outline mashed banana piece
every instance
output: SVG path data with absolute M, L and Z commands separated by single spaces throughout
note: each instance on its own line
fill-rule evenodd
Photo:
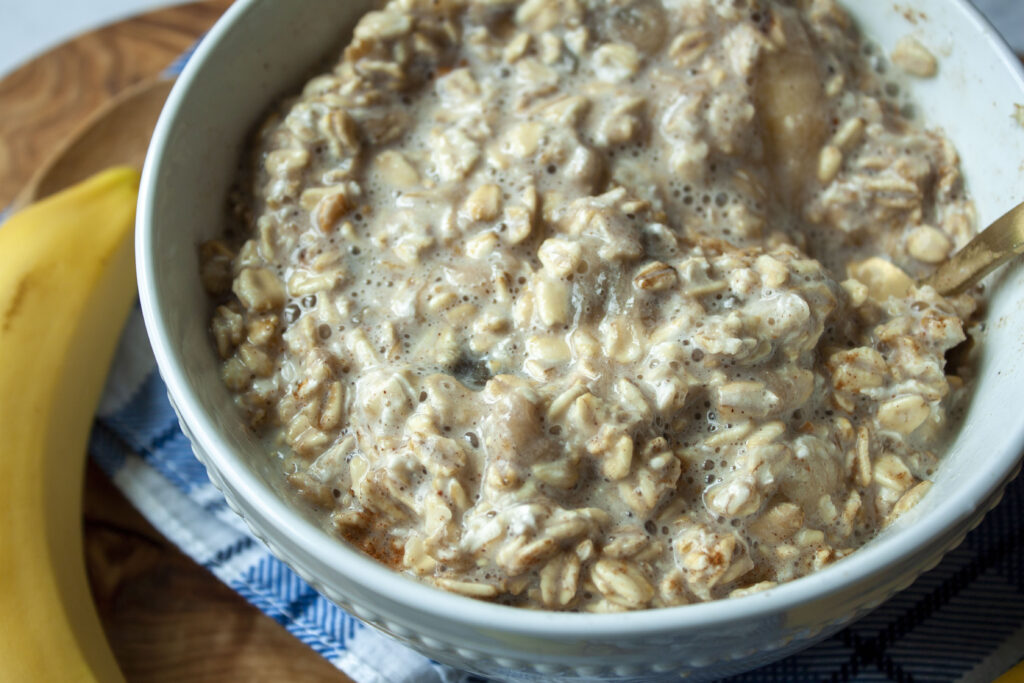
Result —
M 951 143 L 903 115 L 872 67 L 878 58 L 832 0 L 804 2 L 737 0 L 611 1 L 397 0 L 363 18 L 336 68 L 312 80 L 265 122 L 253 142 L 251 166 L 241 179 L 229 237 L 202 245 L 203 279 L 217 303 L 211 326 L 225 381 L 289 482 L 331 530 L 398 570 L 458 593 L 537 609 L 615 611 L 674 605 L 751 593 L 812 572 L 852 552 L 925 494 L 959 378 L 945 376 L 944 353 L 965 339 L 963 325 L 975 302 L 915 287 L 913 280 L 968 239 L 974 222 Z

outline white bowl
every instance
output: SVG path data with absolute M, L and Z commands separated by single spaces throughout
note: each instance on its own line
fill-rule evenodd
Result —
M 709 603 L 614 615 L 556 613 L 516 609 L 449 594 L 401 576 L 326 533 L 277 492 L 277 477 L 248 455 L 261 448 L 239 416 L 221 380 L 208 331 L 208 306 L 198 273 L 197 244 L 222 232 L 227 188 L 232 182 L 245 138 L 275 99 L 298 88 L 323 60 L 337 55 L 366 3 L 311 0 L 296 3 L 271 0 L 237 1 L 201 44 L 173 90 L 157 127 L 143 176 L 138 218 L 137 255 L 141 301 L 156 359 L 184 429 L 211 478 L 257 536 L 316 589 L 364 621 L 440 661 L 489 676 L 523 681 L 674 678 L 689 671 L 697 680 L 739 672 L 781 657 L 832 633 L 902 589 L 957 545 L 999 499 L 1024 447 L 1024 420 L 1019 419 L 1023 385 L 1024 268 L 1005 269 L 992 277 L 987 329 L 977 387 L 963 426 L 945 456 L 930 493 L 909 514 L 850 557 L 812 575 L 752 596 Z M 1014 102 L 1024 103 L 1024 76 L 1020 64 L 980 15 L 964 0 L 905 0 L 901 3 L 849 2 L 851 14 L 886 53 L 903 34 L 912 33 L 942 58 L 939 77 L 912 83 L 913 96 L 926 123 L 941 126 L 957 145 L 981 224 L 989 222 L 1024 198 L 1024 127 L 1012 119 Z

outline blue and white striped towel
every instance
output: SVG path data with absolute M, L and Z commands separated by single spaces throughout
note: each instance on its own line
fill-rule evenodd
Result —
M 365 626 L 318 594 L 253 538 L 209 481 L 180 430 L 155 367 L 139 312 L 135 312 L 127 325 L 99 411 L 90 446 L 91 455 L 146 518 L 181 549 L 359 683 L 467 683 L 480 680 L 436 664 Z M 869 682 L 894 681 L 990 681 L 1024 657 L 1024 477 L 1007 488 L 1003 502 L 940 565 L 864 619 L 814 647 L 782 661 L 730 680 L 763 683 L 795 683 L 826 680 Z M 980 6 L 1017 49 L 1024 49 L 1021 0 L 978 0 Z M 179 72 L 189 55 L 184 55 L 168 71 Z

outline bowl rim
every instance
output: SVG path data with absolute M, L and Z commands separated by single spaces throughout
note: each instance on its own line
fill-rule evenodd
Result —
M 157 222 L 155 207 L 160 169 L 170 156 L 168 141 L 176 114 L 188 99 L 191 86 L 201 76 L 205 62 L 215 56 L 222 41 L 261 0 L 241 0 L 232 5 L 199 44 L 173 88 L 157 123 L 142 172 L 136 230 L 136 253 L 139 293 L 145 324 L 158 367 L 182 422 L 189 427 L 194 442 L 232 489 L 263 527 L 285 532 L 273 545 L 287 544 L 325 567 L 346 567 L 345 576 L 360 587 L 425 614 L 438 615 L 462 625 L 499 632 L 565 638 L 695 632 L 714 624 L 726 624 L 778 616 L 794 609 L 874 582 L 893 565 L 927 552 L 961 523 L 972 518 L 1006 481 L 1024 451 L 1024 421 L 1008 427 L 1007 447 L 1015 450 L 1004 454 L 1005 467 L 990 468 L 976 479 L 970 488 L 955 491 L 944 503 L 945 514 L 915 520 L 914 532 L 901 532 L 877 540 L 828 567 L 758 593 L 702 603 L 609 614 L 580 613 L 525 609 L 486 602 L 454 594 L 410 578 L 376 561 L 315 525 L 288 503 L 244 463 L 245 455 L 232 448 L 213 420 L 201 408 L 182 369 L 183 355 L 170 340 L 155 273 L 158 257 L 153 248 L 153 229 Z M 965 0 L 944 0 L 957 8 L 973 31 L 980 33 L 1024 92 L 1024 68 L 989 21 Z M 246 515 L 244 519 L 261 539 L 265 533 Z M 309 565 L 292 555 L 280 558 L 288 564 Z

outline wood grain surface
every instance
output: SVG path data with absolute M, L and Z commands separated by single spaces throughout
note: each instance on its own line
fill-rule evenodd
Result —
M 163 77 L 141 81 L 118 93 L 89 117 L 87 121 L 73 133 L 67 142 L 57 147 L 16 196 L 10 208 L 15 211 L 83 180 L 117 163 L 142 168 L 154 129 L 174 81 Z
M 123 497 L 98 468 L 88 465 L 84 506 L 85 550 L 94 596 L 111 645 L 129 682 L 185 681 L 201 683 L 236 681 L 302 681 L 346 683 L 348 678 L 163 538 Z M 160 72 L 207 30 L 230 4 L 230 0 L 210 0 L 146 14 L 79 37 L 24 65 L 0 82 L 0 207 L 6 206 L 66 140 L 117 94 Z
M 230 4 L 230 0 L 212 0 L 155 12 L 112 25 L 83 35 L 24 65 L 0 81 L 0 206 L 6 206 L 33 172 L 76 128 L 115 94 L 144 79 L 158 74 L 208 29 Z

